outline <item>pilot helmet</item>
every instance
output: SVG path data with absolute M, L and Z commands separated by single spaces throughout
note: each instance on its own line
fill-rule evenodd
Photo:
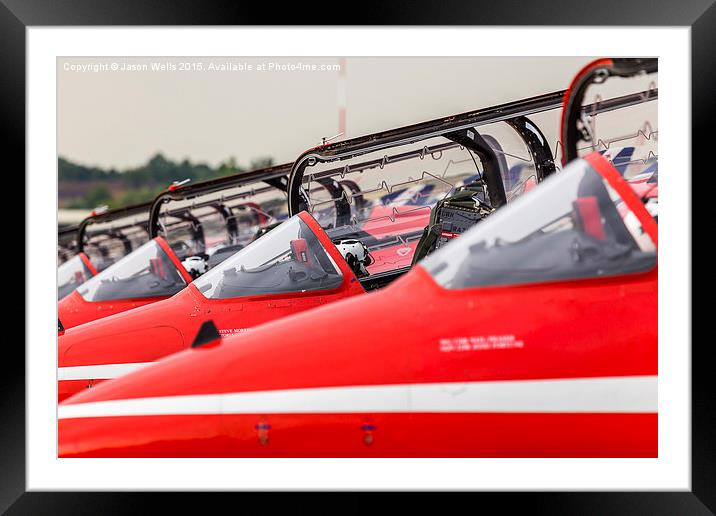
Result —
M 351 239 L 339 240 L 335 244 L 337 248 L 353 271 L 357 277 L 364 277 L 369 275 L 366 267 L 373 263 L 373 259 L 365 245 L 359 240 Z
M 194 280 L 203 274 L 208 270 L 207 262 L 202 257 L 198 256 L 191 256 L 182 261 L 182 264 L 189 273 Z

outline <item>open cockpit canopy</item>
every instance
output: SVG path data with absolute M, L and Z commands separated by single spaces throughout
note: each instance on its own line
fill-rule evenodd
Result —
M 148 241 L 147 223 L 149 214 L 150 203 L 145 203 L 122 208 L 94 213 L 81 222 L 78 229 L 78 240 L 79 250 L 87 255 L 98 271 L 102 271 L 123 257 L 127 255 Z
M 495 209 L 517 197 L 554 172 L 567 154 L 564 150 L 565 136 L 558 128 L 561 121 L 570 120 L 577 129 L 568 133 L 573 141 L 579 135 L 578 153 L 601 152 L 628 180 L 657 169 L 657 109 L 658 89 L 655 59 L 600 59 L 596 67 L 587 66 L 589 81 L 575 80 L 569 90 L 550 93 L 461 114 L 320 146 L 305 152 L 295 162 L 289 178 L 289 203 L 291 215 L 306 209 L 335 240 L 349 238 L 362 240 L 375 259 L 367 270 L 374 274 L 408 265 L 430 216 L 431 209 L 462 186 L 482 179 L 484 190 L 481 201 Z
M 658 148 L 658 65 L 656 58 L 602 58 L 589 63 L 576 75 L 565 95 L 565 103 L 561 124 L 561 144 L 558 157 L 563 164 L 592 152 L 599 152 L 612 163 L 619 173 L 629 181 L 645 174 L 653 174 L 657 172 Z M 614 102 L 615 98 L 622 101 Z
M 203 259 L 208 270 L 244 247 L 267 228 L 288 217 L 286 194 L 286 179 L 291 164 L 286 164 L 197 183 L 171 187 L 155 199 L 152 206 L 149 224 L 151 237 L 162 236 L 181 260 L 193 257 Z
M 311 213 L 334 240 L 350 238 L 360 240 L 375 258 L 367 270 L 371 274 L 400 269 L 410 265 L 416 247 L 431 217 L 431 209 L 440 201 L 455 193 L 461 186 L 481 184 L 476 194 L 486 207 L 496 209 L 512 200 L 555 171 L 555 165 L 549 140 L 530 116 L 550 109 L 555 119 L 561 106 L 563 91 L 537 97 L 370 135 L 311 149 L 298 158 L 289 177 L 289 200 L 292 214 L 304 209 Z

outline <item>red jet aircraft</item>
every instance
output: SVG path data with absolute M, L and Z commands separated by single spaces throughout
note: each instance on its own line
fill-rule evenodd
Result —
M 299 216 L 307 228 L 281 232 L 281 240 L 258 241 L 210 273 L 212 279 L 202 277 L 180 293 L 167 300 L 68 330 L 59 340 L 59 376 L 58 397 L 60 401 L 99 382 L 116 377 L 190 346 L 191 341 L 206 317 L 211 317 L 222 334 L 241 333 L 256 325 L 340 299 L 383 287 L 408 271 L 412 253 L 425 225 L 431 205 L 421 200 L 440 188 L 452 190 L 455 185 L 479 171 L 487 182 L 489 203 L 498 207 L 519 195 L 523 184 L 549 176 L 553 167 L 548 141 L 522 113 L 551 110 L 561 105 L 561 94 L 551 94 L 335 144 L 308 151 L 298 159 L 288 180 L 289 206 L 292 211 L 304 206 L 323 221 L 326 237 L 314 218 L 305 213 Z M 305 258 L 318 264 L 325 254 L 333 258 L 333 267 L 323 266 L 321 274 L 338 269 L 345 280 L 324 288 L 305 288 L 293 277 L 286 278 L 285 262 L 301 265 Z M 332 242 L 354 239 L 365 244 L 375 258 L 365 274 L 355 275 Z M 291 240 L 299 233 L 316 235 L 315 257 L 303 256 Z M 516 174 L 504 155 L 519 152 L 532 156 L 532 162 L 519 162 Z M 512 143 L 504 149 L 495 138 L 472 129 L 459 129 L 480 122 L 480 127 Z M 355 177 L 364 185 L 362 191 L 356 182 L 341 185 L 332 177 L 343 174 Z M 386 186 L 395 175 L 416 190 L 407 194 L 396 184 Z M 370 188 L 369 173 L 378 174 L 377 188 Z M 491 117 L 502 117 L 514 116 L 506 122 L 489 123 Z M 388 155 L 385 149 L 394 144 L 401 150 Z M 423 178 L 423 185 L 409 178 L 417 176 Z M 408 204 L 396 204 L 403 195 Z M 476 170 L 478 158 L 484 169 Z M 336 168 L 335 161 L 347 161 Z
M 101 227 L 92 233 L 82 230 L 89 224 L 84 221 L 80 226 L 78 240 L 84 243 L 84 248 L 108 247 L 107 241 L 121 241 L 128 254 L 82 285 L 71 283 L 62 289 L 65 295 L 58 305 L 58 317 L 61 325 L 66 329 L 169 298 L 186 287 L 196 277 L 235 252 L 261 228 L 269 222 L 268 217 L 255 202 L 246 202 L 261 194 L 265 200 L 277 201 L 270 194 L 281 196 L 272 208 L 286 210 L 286 203 L 282 200 L 286 174 L 290 171 L 290 165 L 282 165 L 188 185 L 172 186 L 143 208 L 143 222 L 141 232 L 146 243 L 132 251 L 132 245 L 136 243 L 137 225 L 135 221 L 117 226 L 116 221 L 136 212 L 136 207 L 104 213 L 95 217 L 92 223 Z M 104 227 L 110 222 L 116 222 L 110 233 Z M 246 219 L 254 222 L 248 225 L 242 224 Z M 69 261 L 60 268 L 69 269 Z M 131 229 L 134 233 L 128 235 L 125 228 Z M 266 183 L 261 188 L 258 183 Z
M 146 203 L 113 210 L 95 210 L 77 226 L 58 230 L 58 259 L 62 262 L 58 267 L 58 301 L 64 298 L 90 278 L 100 273 L 110 265 L 128 254 L 148 240 L 146 225 L 151 203 Z
M 62 308 L 58 319 L 66 331 L 59 339 L 58 355 L 59 375 L 58 397 L 60 401 L 101 381 L 116 377 L 188 347 L 205 318 L 210 315 L 222 334 L 241 333 L 256 325 L 343 298 L 385 286 L 409 269 L 413 250 L 429 218 L 431 206 L 441 197 L 428 195 L 440 190 L 444 197 L 461 182 L 481 173 L 487 189 L 485 202 L 496 208 L 508 201 L 509 155 L 519 153 L 533 158 L 533 162 L 520 161 L 525 177 L 541 179 L 555 170 L 551 152 L 543 134 L 523 113 L 557 109 L 562 95 L 558 92 L 312 149 L 300 156 L 287 180 L 270 185 L 288 191 L 289 208 L 299 216 L 272 231 L 185 288 L 186 274 L 160 238 L 147 245 L 147 257 L 135 253 L 137 267 L 111 282 L 98 277 L 63 302 L 83 317 L 96 317 L 95 303 L 103 302 L 121 313 L 72 328 L 78 323 Z M 368 247 L 373 255 L 361 271 L 349 266 L 333 242 L 339 242 L 342 251 L 351 246 Z M 150 211 L 150 236 L 158 236 L 161 202 L 157 197 Z M 127 283 L 146 297 L 154 288 L 175 296 L 162 300 L 127 294 Z M 511 144 L 505 151 L 494 137 L 469 127 L 480 122 L 487 131 L 502 137 Z M 195 220 L 175 217 L 176 223 L 196 228 Z M 162 279 L 156 277 L 154 262 L 161 262 Z M 128 311 L 130 302 L 152 304 Z M 183 203 L 195 207 L 197 201 L 189 196 Z M 369 178 L 374 178 L 378 186 L 370 188 Z M 107 272 L 119 272 L 119 263 Z M 112 295 L 94 295 L 101 289 Z M 334 178 L 348 175 L 341 184 Z M 206 242 L 206 234 L 193 239 Z M 232 198 L 222 190 L 222 199 Z M 501 120 L 490 124 L 491 116 Z
M 149 241 L 119 261 L 80 285 L 72 285 L 73 290 L 58 302 L 58 319 L 66 329 L 168 298 L 187 286 L 193 279 L 163 238 L 158 237 Z
M 657 457 L 657 224 L 633 189 L 605 158 L 596 153 L 580 159 L 433 254 L 387 288 L 264 325 L 242 335 L 221 338 L 208 320 L 190 349 L 77 395 L 59 405 L 59 456 L 70 457 Z M 196 315 L 204 320 L 222 316 L 220 309 Z M 129 335 L 116 350 L 134 343 Z
M 113 378 L 188 347 L 205 319 L 211 317 L 224 335 L 241 333 L 256 325 L 365 291 L 335 245 L 311 216 L 303 211 L 227 259 L 171 298 L 70 329 L 58 338 L 58 354 L 59 370 L 58 399 L 62 400 L 103 380 Z

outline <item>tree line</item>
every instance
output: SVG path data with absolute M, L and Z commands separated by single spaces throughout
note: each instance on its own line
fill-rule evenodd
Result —
M 147 163 L 139 167 L 120 171 L 113 168 L 106 169 L 78 164 L 63 157 L 58 157 L 58 186 L 60 208 L 92 209 L 99 206 L 106 205 L 111 209 L 150 201 L 173 182 L 189 179 L 193 182 L 197 182 L 273 165 L 273 158 L 262 158 L 252 161 L 247 168 L 240 166 L 233 157 L 215 167 L 202 163 L 193 163 L 186 159 L 182 161 L 173 161 L 158 153 L 149 159 Z

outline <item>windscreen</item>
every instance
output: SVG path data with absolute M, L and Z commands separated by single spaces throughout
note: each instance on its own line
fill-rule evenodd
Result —
M 186 282 L 172 261 L 156 240 L 151 240 L 132 253 L 101 272 L 77 290 L 86 301 L 95 302 L 125 299 L 134 299 L 170 296 L 178 292 L 186 286 Z
M 222 299 L 249 296 L 333 289 L 339 287 L 342 282 L 342 274 L 311 229 L 297 214 L 227 259 L 193 283 L 204 296 L 210 299 Z
M 76 255 L 58 267 L 58 301 L 71 293 L 76 288 L 84 283 L 92 277 L 92 273 L 82 259 L 80 255 Z
M 303 172 L 302 191 L 308 203 L 307 209 L 334 240 L 343 239 L 359 239 L 369 250 L 375 261 L 367 268 L 369 273 L 381 272 L 410 265 L 417 244 L 430 220 L 431 208 L 462 186 L 483 177 L 484 166 L 477 154 L 445 137 L 439 136 L 341 160 L 323 163 L 318 161 L 310 162 Z M 480 126 L 479 133 L 496 152 L 508 201 L 520 194 L 529 181 L 536 182 L 534 162 L 528 148 L 517 132 L 507 124 L 502 122 Z M 337 183 L 341 188 L 332 187 L 330 181 Z
M 452 289 L 459 289 L 498 285 L 509 285 L 605 276 L 649 270 L 655 266 L 657 257 L 654 243 L 643 230 L 638 219 L 606 181 L 585 160 L 574 160 L 568 167 L 545 181 L 540 187 L 499 211 L 439 251 L 425 259 L 422 264 L 440 285 Z

